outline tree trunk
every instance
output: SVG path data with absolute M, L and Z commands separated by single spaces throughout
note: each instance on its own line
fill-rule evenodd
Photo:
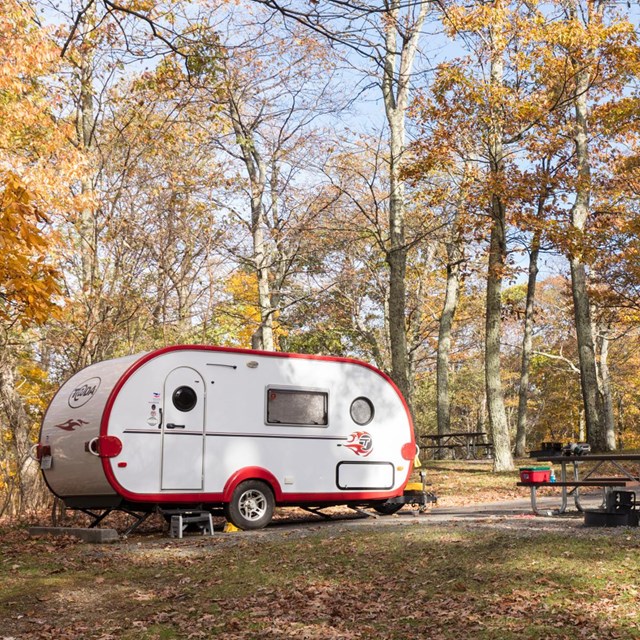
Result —
M 583 406 L 580 411 L 579 415 L 578 436 L 578 442 L 585 442 L 587 439 L 586 428 L 585 411 Z
M 516 457 L 524 457 L 526 449 L 527 429 L 527 410 L 529 386 L 529 368 L 532 346 L 532 338 L 536 285 L 538 270 L 538 261 L 541 232 L 537 228 L 532 239 L 530 255 L 524 328 L 524 333 L 523 337 L 518 409 L 515 453 Z
M 79 282 L 86 316 L 83 340 L 77 355 L 76 369 L 80 369 L 92 363 L 96 358 L 96 354 L 98 338 L 96 328 L 99 323 L 100 310 L 96 297 L 98 266 L 98 240 L 96 212 L 91 203 L 94 190 L 91 176 L 85 174 L 81 179 L 81 192 L 86 203 L 81 210 L 75 226 L 78 235 L 80 267 Z M 93 70 L 95 53 L 92 46 L 84 44 L 76 59 L 79 93 L 76 111 L 76 144 L 88 158 L 92 152 L 96 120 L 94 101 Z M 96 8 L 92 8 L 82 19 L 79 26 L 84 43 L 94 26 Z
M 264 233 L 265 222 L 264 217 L 264 197 L 266 186 L 266 167 L 254 139 L 254 132 L 244 125 L 239 102 L 234 94 L 233 84 L 231 80 L 227 89 L 229 93 L 228 101 L 230 118 L 233 126 L 237 144 L 240 148 L 249 181 L 251 205 L 251 219 L 250 228 L 253 246 L 251 261 L 255 270 L 257 281 L 257 292 L 260 322 L 251 339 L 253 349 L 273 351 L 275 347 L 273 335 L 273 311 L 271 301 L 269 253 Z
M 616 450 L 615 424 L 611 380 L 608 364 L 609 342 L 608 327 L 604 327 L 598 338 L 600 359 L 599 368 L 599 385 L 602 392 L 603 404 L 603 413 L 605 433 L 606 447 L 607 452 Z
M 399 222 L 397 209 L 390 217 L 394 220 L 395 232 L 391 232 L 391 242 L 392 246 L 387 255 L 387 261 L 389 268 L 389 289 L 388 298 L 389 320 L 389 333 L 391 360 L 391 376 L 406 400 L 410 403 L 411 397 L 410 376 L 407 349 L 407 332 L 405 315 L 406 301 L 406 282 L 405 284 L 407 253 L 404 244 L 404 227 Z
M 479 399 L 476 418 L 475 425 L 475 430 L 478 432 L 486 432 L 487 411 L 486 384 L 483 390 Z
M 411 74 L 421 29 L 427 12 L 427 3 L 422 3 L 418 14 L 412 24 L 400 25 L 400 0 L 392 0 L 385 16 L 385 50 L 383 64 L 382 90 L 390 139 L 390 165 L 389 228 L 390 240 L 386 258 L 389 268 L 388 318 L 392 378 L 406 399 L 411 405 L 411 391 L 405 311 L 406 305 L 406 281 L 407 250 L 405 234 L 405 217 L 404 184 L 400 176 L 400 168 L 405 145 L 405 119 L 408 106 Z
M 390 134 L 390 186 L 389 209 L 390 244 L 387 254 L 387 261 L 389 268 L 388 318 L 391 364 L 391 376 L 405 398 L 410 403 L 411 395 L 407 345 L 407 331 L 405 314 L 406 304 L 406 275 L 407 253 L 405 238 L 404 184 L 400 177 L 400 163 L 405 141 L 405 120 L 404 109 L 400 110 L 393 97 L 393 88 L 390 84 L 387 89 L 390 93 L 387 102 L 394 104 L 387 108 L 387 118 Z
M 494 471 L 505 471 L 513 469 L 510 438 L 501 382 L 500 344 L 501 340 L 501 293 L 503 276 L 506 263 L 506 210 L 502 194 L 498 191 L 504 180 L 504 151 L 503 130 L 500 113 L 493 112 L 488 136 L 490 176 L 493 192 L 491 198 L 491 227 L 488 266 L 486 302 L 485 371 L 485 379 L 489 420 L 494 446 Z M 504 82 L 504 65 L 502 49 L 499 45 L 492 53 L 490 73 L 490 83 L 492 91 L 498 91 Z M 500 10 L 499 2 L 495 9 Z M 501 41 L 499 33 L 497 41 Z
M 618 449 L 623 450 L 624 448 L 625 423 L 624 406 L 623 395 L 620 393 L 617 398 L 618 420 L 617 436 L 618 438 Z
M 95 121 L 93 99 L 92 56 L 83 56 L 82 65 L 79 70 L 80 80 L 80 97 L 78 105 L 77 122 L 77 135 L 81 148 L 87 152 L 91 151 Z M 93 294 L 96 275 L 96 223 L 94 210 L 89 204 L 82 209 L 78 226 L 80 238 L 80 249 L 82 273 L 82 288 L 84 293 L 90 296 Z M 81 181 L 81 190 L 86 199 L 90 201 L 93 188 L 90 177 L 84 176 Z
M 258 291 L 258 302 L 260 314 L 260 325 L 252 337 L 252 348 L 270 351 L 274 351 L 274 346 L 270 284 L 269 280 L 268 253 L 264 239 L 263 218 L 262 189 L 260 197 L 252 198 L 252 222 L 253 258 L 257 277 Z
M 591 66 L 582 59 L 571 59 L 575 80 L 573 99 L 574 117 L 574 139 L 577 175 L 574 203 L 571 210 L 571 224 L 576 234 L 576 239 L 569 255 L 573 299 L 582 392 L 585 415 L 587 439 L 595 452 L 607 450 L 607 443 L 604 425 L 604 410 L 602 398 L 598 385 L 597 368 L 595 355 L 589 294 L 587 284 L 586 266 L 583 260 L 581 244 L 589 212 L 591 192 L 591 169 L 588 142 L 589 135 L 588 116 L 588 96 L 590 85 Z M 577 9 L 574 5 L 572 18 L 576 19 Z
M 442 435 L 450 432 L 450 404 L 449 381 L 449 356 L 451 344 L 451 334 L 453 322 L 458 302 L 460 262 L 460 251 L 453 238 L 447 245 L 447 277 L 445 299 L 439 323 L 436 378 L 437 388 L 437 420 L 438 434 Z
M 485 357 L 485 380 L 489 421 L 494 447 L 494 471 L 505 471 L 513 469 L 513 463 L 509 433 L 501 381 L 500 350 L 501 330 L 501 299 L 502 275 L 506 260 L 506 242 L 504 224 L 504 210 L 498 196 L 494 195 L 493 209 L 494 215 L 491 231 L 487 283 Z
M 407 253 L 405 234 L 404 184 L 400 177 L 400 161 L 404 146 L 404 113 L 399 113 L 395 110 L 388 114 L 390 133 L 390 187 L 389 210 L 390 246 L 386 256 L 389 269 L 389 288 L 388 299 L 389 331 L 392 378 L 408 402 L 410 397 L 409 367 L 407 349 L 407 331 L 405 315 L 406 301 L 406 275 Z
M 586 430 L 586 438 L 591 445 L 594 451 L 606 451 L 606 442 L 603 420 L 603 403 L 598 384 L 594 344 L 593 339 L 590 306 L 585 265 L 577 257 L 571 257 L 570 261 L 572 288 L 580 370 L 581 386 L 583 399 Z

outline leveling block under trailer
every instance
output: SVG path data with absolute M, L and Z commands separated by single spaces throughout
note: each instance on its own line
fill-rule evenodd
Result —
M 190 345 L 171 347 L 93 364 L 74 375 L 56 393 L 44 417 L 38 444 L 33 448 L 48 487 L 68 508 L 81 510 L 94 517 L 93 527 L 115 509 L 136 517 L 135 528 L 148 514 L 161 511 L 223 511 L 228 520 L 241 529 L 258 529 L 270 523 L 275 506 L 299 506 L 314 511 L 333 505 L 371 508 L 382 514 L 394 513 L 407 503 L 423 506 L 435 500 L 419 482 L 405 493 L 417 451 L 411 417 L 405 400 L 389 377 L 369 364 L 350 359 Z

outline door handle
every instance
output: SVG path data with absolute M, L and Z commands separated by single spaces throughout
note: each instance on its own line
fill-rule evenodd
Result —
M 170 429 L 184 429 L 186 425 L 182 424 L 182 425 L 171 423 L 167 423 L 165 426 L 165 428 Z

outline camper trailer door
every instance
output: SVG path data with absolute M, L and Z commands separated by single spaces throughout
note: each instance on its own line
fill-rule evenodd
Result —
M 162 429 L 162 482 L 161 486 L 163 490 L 203 490 L 203 472 L 205 437 L 204 423 L 205 399 L 206 390 L 203 378 L 197 371 L 189 367 L 180 367 L 171 371 L 165 380 Z

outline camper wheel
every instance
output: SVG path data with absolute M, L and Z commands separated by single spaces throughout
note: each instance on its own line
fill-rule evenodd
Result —
M 269 486 L 264 482 L 256 480 L 249 480 L 239 484 L 235 489 L 229 502 L 225 507 L 225 515 L 234 525 L 242 529 L 259 529 L 264 527 L 271 521 L 275 504 L 273 493 Z

